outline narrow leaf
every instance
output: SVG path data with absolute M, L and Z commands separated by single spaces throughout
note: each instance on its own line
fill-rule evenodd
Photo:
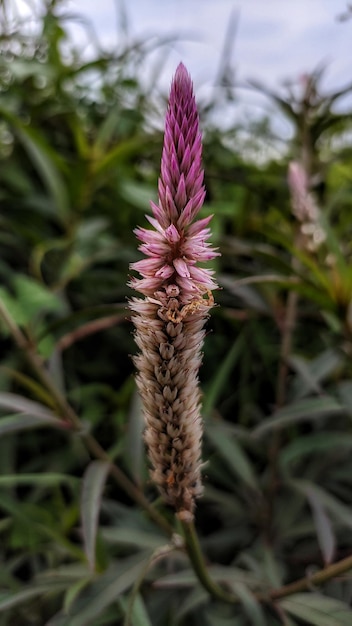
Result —
M 79 479 L 76 477 L 58 473 L 28 474 L 20 474 L 0 476 L 0 487 L 11 487 L 21 485 L 32 485 L 48 487 L 61 483 L 72 484 L 78 483 Z
M 0 594 L 0 612 L 6 611 L 11 608 L 16 607 L 36 597 L 42 597 L 47 592 L 53 592 L 54 588 L 52 584 L 48 585 L 34 585 L 21 590 L 15 593 L 11 593 L 7 592 Z M 62 583 L 58 583 L 56 588 L 57 592 L 62 591 L 64 587 Z
M 344 407 L 336 400 L 332 397 L 326 397 L 306 399 L 289 405 L 277 411 L 251 432 L 254 437 L 258 437 L 274 429 L 292 425 L 292 424 L 303 421 L 307 421 L 333 415 L 343 414 L 345 411 Z
M 302 493 L 308 498 L 313 492 L 317 500 L 318 498 L 324 508 L 330 511 L 331 516 L 336 520 L 349 528 L 352 528 L 352 518 L 350 508 L 341 502 L 335 497 L 326 491 L 321 487 L 307 480 L 294 480 L 287 483 Z
M 332 452 L 335 456 L 337 452 L 344 454 L 349 453 L 352 448 L 352 434 L 333 432 L 330 430 L 326 430 L 321 433 L 307 434 L 294 440 L 285 447 L 280 453 L 280 464 L 283 469 L 287 469 L 290 464 L 307 456 L 311 456 L 324 453 L 328 454 Z
M 351 626 L 352 620 L 352 609 L 346 604 L 338 600 L 327 597 L 317 593 L 299 593 L 280 601 L 281 607 L 293 616 L 306 621 L 309 624 L 313 626 Z
M 125 618 L 124 626 L 153 626 L 148 615 L 146 607 L 141 594 L 137 594 L 134 600 L 132 609 L 131 616 L 127 615 L 126 620 Z M 124 599 L 121 598 L 120 602 L 126 612 L 129 603 Z
M 332 349 L 327 349 L 316 358 L 312 360 L 308 361 L 300 356 L 294 355 L 289 359 L 291 367 L 297 371 L 298 375 L 292 386 L 294 398 L 297 400 L 307 395 L 311 392 L 322 394 L 322 389 L 319 384 L 334 373 L 342 365 L 344 358 L 342 353 Z
M 207 426 L 206 433 L 206 437 L 216 449 L 221 458 L 225 461 L 229 469 L 236 479 L 241 478 L 242 481 L 253 489 L 257 490 L 258 488 L 257 482 L 253 468 L 247 456 L 237 441 L 226 432 L 218 426 Z
M 142 411 L 141 399 L 136 390 L 135 390 L 132 396 L 127 418 L 127 422 L 126 445 L 124 446 L 125 460 L 136 483 L 140 485 L 142 482 L 144 466 L 145 452 L 143 437 L 144 421 Z
M 84 577 L 74 582 L 71 582 L 67 590 L 64 598 L 63 607 L 65 613 L 69 613 L 72 605 L 78 596 L 86 586 L 90 583 L 91 579 L 90 577 Z
M 130 557 L 111 567 L 99 577 L 95 583 L 89 586 L 71 607 L 71 615 L 61 622 L 62 626 L 92 626 L 97 623 L 97 618 L 127 590 L 135 581 L 144 569 L 150 557 L 150 551 L 146 557 L 145 553 Z
M 30 413 L 47 420 L 56 419 L 53 414 L 48 408 L 41 404 L 28 399 L 22 396 L 15 394 L 7 392 L 0 392 L 0 407 L 18 412 Z
M 0 418 L 0 436 L 28 429 L 49 426 L 59 428 L 67 428 L 67 424 L 61 420 L 54 417 L 38 415 L 34 415 L 29 413 L 20 413 Z
M 327 565 L 333 561 L 336 545 L 334 532 L 333 531 L 331 522 L 319 497 L 316 491 L 308 487 L 306 491 L 307 497 L 312 509 L 314 521 L 316 528 L 318 541 L 324 558 L 325 565 Z
M 91 571 L 95 569 L 95 549 L 98 523 L 102 494 L 107 475 L 109 471 L 109 463 L 104 461 L 93 461 L 88 467 L 84 475 L 83 480 L 81 503 L 81 514 L 84 548 Z
M 221 393 L 228 383 L 231 372 L 236 362 L 240 356 L 244 342 L 244 335 L 239 335 L 224 359 L 219 365 L 217 372 L 211 384 L 205 394 L 203 401 L 203 413 L 205 416 L 209 415 L 216 405 L 216 404 Z
M 266 626 L 266 621 L 261 607 L 255 597 L 243 583 L 239 582 L 232 583 L 233 590 L 239 598 L 243 608 L 244 613 L 247 615 L 250 621 L 253 626 Z
M 208 568 L 208 572 L 212 579 L 220 583 L 232 586 L 236 582 L 241 582 L 252 588 L 258 588 L 263 586 L 263 578 L 247 570 L 243 570 L 239 568 L 228 566 L 213 565 Z M 194 587 L 197 582 L 197 578 L 193 570 L 189 569 L 185 569 L 173 574 L 168 574 L 163 576 L 154 582 L 154 587 L 167 588 L 177 587 L 182 588 Z
M 68 194 L 60 171 L 57 166 L 58 158 L 51 146 L 47 142 L 44 136 L 36 129 L 22 123 L 16 116 L 11 114 L 6 109 L 1 109 L 1 113 L 5 116 L 15 129 L 19 138 L 52 197 L 55 203 L 59 215 L 63 218 L 67 217 L 67 212 L 69 205 Z
M 157 535 L 153 533 L 140 530 L 137 528 L 129 528 L 125 527 L 121 528 L 113 527 L 108 527 L 106 528 L 100 528 L 101 534 L 105 541 L 112 544 L 116 544 L 132 546 L 141 549 L 150 549 L 155 550 L 165 544 L 165 537 L 161 535 Z

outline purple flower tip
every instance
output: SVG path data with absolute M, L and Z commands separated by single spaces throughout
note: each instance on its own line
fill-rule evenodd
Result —
M 135 263 L 130 266 L 141 274 L 142 279 L 132 279 L 131 286 L 147 297 L 154 297 L 155 292 L 164 289 L 171 284 L 176 284 L 181 290 L 180 298 L 185 304 L 197 295 L 201 296 L 217 287 L 209 270 L 194 266 L 198 263 L 213 259 L 218 254 L 207 242 L 211 230 L 205 227 L 209 222 L 208 218 L 193 223 L 203 204 L 205 196 L 205 189 L 203 183 L 204 174 L 202 166 L 202 144 L 198 114 L 193 91 L 193 84 L 190 76 L 184 65 L 180 63 L 177 68 L 171 85 L 168 108 L 166 113 L 164 141 L 161 163 L 161 173 L 158 186 L 159 194 L 158 204 L 151 203 L 154 218 L 147 218 L 155 230 L 137 229 L 137 235 L 142 244 L 139 249 L 150 258 Z

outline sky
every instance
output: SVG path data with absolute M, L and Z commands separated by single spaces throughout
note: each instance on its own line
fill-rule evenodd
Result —
M 351 63 L 352 45 L 352 21 L 340 22 L 337 17 L 346 12 L 347 2 L 342 0 L 143 0 L 124 0 L 132 34 L 185 35 L 185 41 L 178 43 L 171 54 L 170 65 L 177 63 L 181 55 L 184 62 L 199 82 L 207 81 L 215 72 L 220 57 L 228 23 L 234 11 L 239 17 L 233 53 L 234 62 L 240 78 L 257 77 L 275 84 L 278 80 L 312 70 L 322 59 L 330 62 L 330 72 L 335 78 L 343 81 L 348 72 L 352 73 Z M 69 8 L 90 17 L 100 38 L 113 45 L 117 41 L 118 0 L 69 0 L 67 4 Z
M 99 39 L 106 49 L 115 49 L 119 38 L 119 27 L 122 5 L 126 11 L 130 39 L 140 36 L 177 36 L 177 40 L 160 50 L 158 54 L 163 56 L 165 61 L 162 73 L 157 80 L 166 90 L 176 67 L 181 59 L 190 72 L 197 92 L 213 89 L 229 24 L 232 19 L 237 21 L 231 56 L 236 84 L 244 85 L 250 79 L 256 79 L 271 87 L 277 88 L 286 80 L 298 80 L 301 75 L 312 71 L 321 63 L 326 63 L 327 69 L 324 84 L 327 90 L 352 82 L 352 19 L 343 21 L 339 18 L 347 12 L 348 0 L 67 0 L 66 6 L 70 12 L 82 14 L 91 21 Z M 241 87 L 239 91 L 242 104 L 248 111 L 267 106 L 264 101 L 250 90 Z M 88 55 L 92 37 L 77 22 L 73 29 L 73 35 Z M 24 12 L 28 11 L 28 0 L 15 0 Z M 31 0 L 32 4 L 41 1 Z

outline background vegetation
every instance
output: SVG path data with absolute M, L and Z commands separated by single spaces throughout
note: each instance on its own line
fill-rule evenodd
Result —
M 236 96 L 224 57 L 216 97 L 199 103 L 204 134 L 204 161 L 208 194 L 203 214 L 214 213 L 214 241 L 223 253 L 215 265 L 221 288 L 209 323 L 201 378 L 205 427 L 204 456 L 205 493 L 197 509 L 197 528 L 210 575 L 233 592 L 239 602 L 227 603 L 212 599 L 197 581 L 174 525 L 173 513 L 162 504 L 149 480 L 141 434 L 143 427 L 130 356 L 136 349 L 126 308 L 128 264 L 139 257 L 133 227 L 144 224 L 144 215 L 156 193 L 165 102 L 141 77 L 154 41 L 132 41 L 112 55 L 96 46 L 96 56 L 87 62 L 77 51 L 67 33 L 68 20 L 59 2 L 45 5 L 35 34 L 9 19 L 5 3 L 1 3 L 0 70 L 0 329 L 1 333 L 0 400 L 0 626 L 306 626 L 346 626 L 352 623 L 352 564 L 352 365 L 352 177 L 351 112 L 337 113 L 334 105 L 352 90 L 352 76 L 338 92 L 326 94 L 322 67 L 286 93 L 275 94 L 256 84 L 291 123 L 292 139 L 283 149 L 266 118 L 245 130 L 234 123 L 225 131 L 217 125 L 222 106 L 236 110 Z M 304 163 L 320 213 L 313 230 L 302 234 L 302 223 L 294 216 L 286 176 L 290 159 Z

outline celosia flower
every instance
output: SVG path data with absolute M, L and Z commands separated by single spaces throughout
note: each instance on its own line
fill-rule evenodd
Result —
M 145 438 L 152 467 L 152 477 L 165 499 L 183 519 L 192 519 L 195 500 L 201 493 L 201 450 L 202 428 L 198 372 L 201 361 L 201 350 L 205 332 L 203 328 L 209 309 L 212 305 L 211 291 L 217 287 L 211 270 L 203 268 L 198 264 L 212 259 L 218 254 L 207 241 L 210 235 L 209 223 L 212 216 L 194 221 L 204 202 L 205 192 L 201 159 L 202 147 L 198 116 L 191 79 L 184 65 L 180 63 L 172 82 L 165 124 L 164 143 L 161 162 L 161 173 L 158 186 L 159 204 L 151 203 L 153 217 L 146 216 L 153 229 L 137 228 L 134 233 L 141 242 L 139 249 L 147 257 L 132 264 L 131 268 L 140 274 L 142 278 L 132 278 L 130 286 L 141 293 L 145 298 L 132 298 L 129 305 L 133 313 L 132 320 L 136 329 L 135 340 L 141 352 L 134 359 L 138 372 L 136 379 L 142 400 L 145 420 Z
M 301 224 L 300 228 L 303 238 L 303 244 L 306 249 L 312 252 L 317 250 L 327 237 L 319 222 L 319 210 L 311 191 L 310 193 L 307 175 L 302 165 L 298 162 L 293 161 L 289 163 L 288 174 L 288 184 L 291 192 L 292 210 L 293 214 Z

